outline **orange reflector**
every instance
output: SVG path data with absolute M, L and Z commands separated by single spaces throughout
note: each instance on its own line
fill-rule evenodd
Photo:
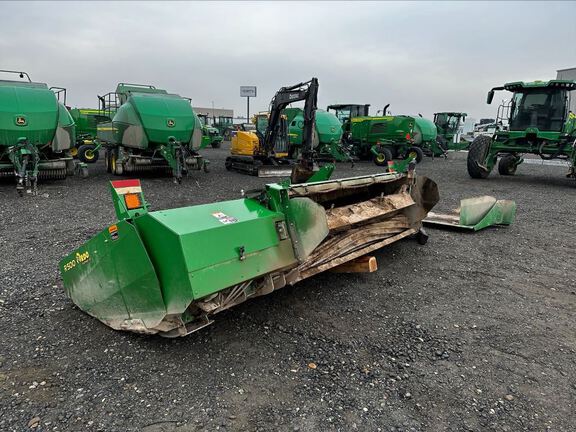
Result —
M 118 231 L 117 225 L 111 225 L 108 229 L 108 230 L 110 234 L 114 233 Z
M 128 193 L 124 195 L 124 197 L 127 209 L 132 209 L 141 208 L 142 206 L 141 197 L 140 199 L 140 194 L 136 193 Z

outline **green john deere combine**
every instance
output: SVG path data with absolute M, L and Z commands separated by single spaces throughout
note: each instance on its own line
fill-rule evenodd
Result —
M 575 166 L 576 160 L 576 115 L 570 111 L 570 92 L 576 89 L 576 81 L 566 80 L 552 80 L 548 81 L 522 82 L 510 82 L 501 87 L 496 87 L 489 91 L 487 99 L 488 105 L 492 102 L 495 90 L 506 90 L 512 92 L 511 103 L 499 106 L 496 124 L 503 124 L 502 128 L 497 129 L 493 136 L 481 135 L 475 138 L 470 147 L 467 162 L 468 173 L 472 178 L 483 179 L 489 176 L 499 157 L 498 172 L 502 175 L 513 175 L 523 161 L 522 154 L 535 154 L 546 160 L 555 159 L 565 160 L 569 166 L 568 177 L 576 178 Z
M 341 121 L 332 113 L 318 109 L 315 116 L 315 129 L 318 140 L 317 152 L 319 160 L 325 160 L 341 162 L 348 161 L 353 161 L 352 157 L 342 143 L 342 135 L 343 133 Z M 303 111 L 301 108 L 287 108 L 283 111 L 287 117 L 291 145 L 297 148 L 301 146 L 304 122 Z
M 208 163 L 197 153 L 202 147 L 202 123 L 193 110 L 188 99 L 148 85 L 119 83 L 115 91 L 99 97 L 101 114 L 112 117 L 111 123 L 102 123 L 98 125 L 98 139 L 105 144 L 106 169 L 116 175 L 152 170 L 171 173 L 178 184 L 190 169 L 208 171 Z
M 465 121 L 467 114 L 460 112 L 442 112 L 434 114 L 434 120 L 437 130 L 436 146 L 435 157 L 444 154 L 449 150 L 454 150 L 456 151 L 468 149 L 470 143 L 461 139 L 461 130 L 462 126 Z
M 263 295 L 349 262 L 406 237 L 415 236 L 423 244 L 427 237 L 421 230 L 422 220 L 439 199 L 436 183 L 424 177 L 417 177 L 412 169 L 405 174 L 390 173 L 299 184 L 272 184 L 241 199 L 188 207 L 149 212 L 138 180 L 114 180 L 111 186 L 118 221 L 107 227 L 61 261 L 60 268 L 66 293 L 78 307 L 114 329 L 173 337 L 186 335 L 212 323 L 212 316 L 253 297 Z
M 95 163 L 99 158 L 99 150 L 101 146 L 97 139 L 97 127 L 99 123 L 108 123 L 112 120 L 110 116 L 101 114 L 100 110 L 81 108 L 75 108 L 69 110 L 72 117 L 75 123 L 76 129 L 76 141 L 74 147 L 71 148 L 70 152 L 73 157 L 77 158 L 84 163 Z
M 37 193 L 37 179 L 61 179 L 74 174 L 75 166 L 70 151 L 75 141 L 75 133 L 74 122 L 65 106 L 65 89 L 53 87 L 48 89 L 47 84 L 32 82 L 28 74 L 24 72 L 1 70 L 1 73 L 16 74 L 21 80 L 0 80 L 0 177 L 15 176 L 18 194 L 22 195 L 25 189 L 31 193 Z
M 430 121 L 419 117 L 386 115 L 380 116 L 369 116 L 369 105 L 340 104 L 328 106 L 328 111 L 334 111 L 335 115 L 343 122 L 343 141 L 350 146 L 351 154 L 362 160 L 372 159 L 377 165 L 382 166 L 394 159 L 403 159 L 414 158 L 418 163 L 422 160 L 425 150 L 431 149 L 436 140 L 436 126 Z M 383 111 L 385 113 L 388 106 L 387 104 Z

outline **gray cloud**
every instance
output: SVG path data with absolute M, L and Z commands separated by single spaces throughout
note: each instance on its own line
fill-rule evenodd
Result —
M 0 68 L 28 70 L 33 79 L 68 88 L 68 103 L 75 106 L 96 106 L 96 95 L 113 90 L 118 81 L 152 84 L 192 98 L 195 105 L 233 108 L 237 114 L 245 114 L 245 100 L 239 97 L 239 85 L 257 85 L 259 97 L 251 102 L 251 111 L 264 110 L 277 88 L 316 76 L 320 79 L 320 107 L 337 102 L 371 103 L 374 112 L 388 102 L 394 114 L 420 112 L 426 116 L 441 110 L 463 110 L 477 118 L 494 115 L 496 107 L 484 105 L 486 90 L 508 81 L 554 78 L 556 69 L 576 66 L 575 28 L 576 4 L 572 2 L 420 2 L 412 3 L 368 2 L 267 3 L 263 2 L 124 2 L 1 2 Z

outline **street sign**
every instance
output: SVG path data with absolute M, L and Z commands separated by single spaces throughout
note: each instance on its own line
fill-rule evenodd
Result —
M 257 93 L 257 89 L 256 86 L 240 86 L 240 96 L 243 97 L 256 97 Z

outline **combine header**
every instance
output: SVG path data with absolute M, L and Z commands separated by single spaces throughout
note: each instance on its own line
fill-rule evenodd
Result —
M 112 118 L 111 123 L 99 123 L 98 128 L 98 139 L 103 142 L 106 148 L 106 166 L 108 171 L 116 175 L 151 170 L 170 172 L 178 184 L 190 169 L 208 171 L 208 163 L 197 152 L 202 146 L 202 124 L 190 105 L 190 100 L 154 87 L 146 85 L 119 83 L 116 91 L 99 97 L 101 114 Z
M 16 74 L 21 80 L 0 80 L 0 177 L 15 176 L 18 194 L 23 195 L 24 190 L 36 194 L 38 178 L 47 179 L 62 179 L 74 174 L 75 166 L 70 150 L 75 144 L 75 133 L 74 122 L 65 106 L 66 90 L 54 87 L 50 88 L 45 84 L 32 82 L 28 74 L 23 72 L 0 70 L 0 73 Z
M 241 199 L 210 204 L 149 212 L 138 180 L 112 181 L 112 193 L 118 221 L 109 226 L 61 261 L 60 268 L 66 293 L 78 307 L 114 329 L 173 337 L 186 335 L 212 323 L 213 315 L 251 298 L 266 294 L 351 261 L 404 238 L 416 235 L 423 244 L 427 236 L 421 231 L 422 221 L 438 200 L 437 184 L 424 177 L 416 177 L 412 169 L 406 174 L 390 173 L 300 184 L 269 184 L 262 190 Z

